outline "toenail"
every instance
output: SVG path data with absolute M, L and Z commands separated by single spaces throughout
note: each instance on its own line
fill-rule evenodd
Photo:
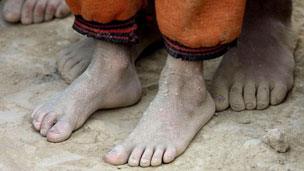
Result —
M 49 132 L 53 134 L 60 134 L 60 132 L 59 132 L 55 129 L 50 129 Z
M 149 160 L 145 159 L 142 159 L 141 162 L 143 164 L 148 164 Z
M 240 111 L 244 109 L 245 108 L 241 105 L 239 104 L 235 104 L 231 106 L 233 107 L 232 108 L 237 111 Z
M 41 124 L 37 121 L 34 121 L 33 123 L 36 128 L 38 128 L 40 125 Z
M 266 104 L 258 104 L 258 109 L 264 109 L 268 106 Z
M 219 101 L 225 101 L 225 97 L 223 96 L 218 96 L 215 98 Z
M 112 154 L 116 153 L 115 150 L 111 150 L 106 153 L 108 154 Z
M 138 165 L 138 161 L 134 159 L 130 159 L 129 164 L 133 166 L 136 165 Z
M 248 108 L 253 108 L 254 107 L 253 103 L 247 103 L 246 106 Z

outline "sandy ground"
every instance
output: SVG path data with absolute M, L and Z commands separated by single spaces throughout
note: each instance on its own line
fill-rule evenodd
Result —
M 165 55 L 164 50 L 160 50 L 138 62 L 138 68 L 144 88 L 144 96 L 140 103 L 132 107 L 122 109 L 102 111 L 97 112 L 90 120 L 67 141 L 59 144 L 49 143 L 32 129 L 30 121 L 30 114 L 34 107 L 48 99 L 52 95 L 63 90 L 67 86 L 58 75 L 55 63 L 57 58 L 56 52 L 81 38 L 71 30 L 72 17 L 40 25 L 28 26 L 2 27 L 0 33 L 0 170 L 112 170 L 140 170 L 140 168 L 131 168 L 127 166 L 113 167 L 103 162 L 101 157 L 115 144 L 123 140 L 135 126 L 141 115 L 157 91 L 159 73 L 164 63 Z M 298 0 L 295 3 L 294 20 L 299 39 L 295 53 L 297 62 L 295 87 L 285 103 L 262 111 L 233 112 L 229 110 L 216 115 L 199 133 L 187 151 L 172 164 L 156 168 L 149 168 L 145 170 L 238 170 L 242 171 L 249 170 L 297 171 L 304 170 L 304 47 L 304 1 Z M 287 153 L 278 153 L 269 146 L 262 142 L 262 138 L 268 130 L 278 128 L 285 131 L 290 149 Z M 219 60 L 208 62 L 206 77 L 209 83 Z

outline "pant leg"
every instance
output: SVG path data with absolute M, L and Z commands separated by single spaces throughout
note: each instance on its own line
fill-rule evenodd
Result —
M 166 47 L 171 56 L 184 59 L 185 60 L 205 60 L 221 56 L 232 46 L 236 45 L 236 41 L 241 32 L 244 15 L 246 0 L 189 0 L 185 1 L 167 0 L 156 0 L 156 14 L 159 27 L 161 32 L 164 36 Z
M 136 14 L 147 4 L 147 0 L 66 0 L 72 12 L 75 16 L 75 20 L 73 28 L 80 33 L 96 39 L 114 42 L 119 43 L 133 43 L 137 41 L 137 37 L 136 32 L 138 28 L 138 24 L 136 23 L 135 18 Z

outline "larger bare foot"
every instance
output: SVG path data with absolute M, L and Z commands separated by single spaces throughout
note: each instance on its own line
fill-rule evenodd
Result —
M 70 12 L 70 11 L 67 5 L 64 0 L 6 0 L 4 3 L 3 14 L 5 21 L 13 23 L 20 22 L 23 24 L 27 24 L 40 23 L 46 21 L 48 21 L 54 18 L 59 18 L 66 17 Z
M 284 20 L 278 18 L 285 13 L 273 15 L 264 11 L 266 7 L 262 8 L 259 4 L 275 3 L 279 1 L 273 2 L 261 3 L 258 1 L 249 1 L 245 25 L 244 30 L 241 36 L 239 47 L 230 51 L 229 53 L 225 55 L 216 73 L 212 87 L 212 92 L 216 105 L 217 111 L 222 111 L 230 106 L 233 110 L 237 111 L 259 109 L 264 109 L 271 105 L 276 105 L 282 103 L 293 84 L 295 63 L 291 46 L 292 44 L 290 31 L 288 21 L 288 13 Z M 271 8 L 276 8 L 274 4 Z
M 178 156 L 184 152 L 193 138 L 201 128 L 213 115 L 215 110 L 215 106 L 211 97 L 206 90 L 204 80 L 202 74 L 202 62 L 187 62 L 168 57 L 167 63 L 162 73 L 160 81 L 160 87 L 158 93 L 146 111 L 135 129 L 124 142 L 116 147 L 104 157 L 105 161 L 114 165 L 118 165 L 127 163 L 131 166 L 140 166 L 144 167 L 151 166 L 157 166 L 163 163 L 170 163 Z
M 141 86 L 135 70 L 134 62 L 130 56 L 131 52 L 130 49 L 123 46 L 99 41 L 96 45 L 94 52 L 92 61 L 87 70 L 83 74 L 61 93 L 54 97 L 44 104 L 35 109 L 32 115 L 34 128 L 39 131 L 42 136 L 46 136 L 48 141 L 55 142 L 60 142 L 69 138 L 73 131 L 81 127 L 92 113 L 99 109 L 105 109 L 117 107 L 122 107 L 131 105 L 137 102 L 141 96 Z

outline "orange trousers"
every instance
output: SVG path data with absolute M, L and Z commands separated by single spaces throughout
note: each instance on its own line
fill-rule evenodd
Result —
M 137 41 L 136 32 L 138 29 L 138 24 L 136 18 L 140 11 L 144 11 L 147 6 L 155 4 L 156 17 L 159 29 L 163 36 L 168 51 L 171 56 L 188 60 L 202 60 L 214 58 L 223 55 L 230 47 L 234 46 L 237 39 L 241 32 L 246 3 L 246 0 L 186 0 L 182 1 L 178 0 L 156 0 L 153 2 L 145 0 L 66 0 L 76 18 L 73 28 L 81 33 L 94 38 L 104 40 L 120 43 L 131 43 Z

